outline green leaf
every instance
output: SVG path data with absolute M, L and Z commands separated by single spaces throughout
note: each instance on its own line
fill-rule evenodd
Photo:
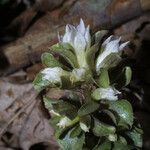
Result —
M 55 116 L 57 117 L 52 117 L 49 121 L 50 125 L 55 129 L 53 130 L 58 129 L 58 126 L 56 126 L 57 122 L 58 124 L 61 118 L 60 116 Z
M 86 58 L 88 65 L 89 65 L 91 70 L 94 71 L 95 71 L 95 65 L 94 67 L 95 63 L 95 55 L 99 48 L 99 44 L 97 44 L 99 43 L 95 44 L 87 50 L 85 56 L 86 54 Z
M 98 79 L 97 82 L 99 86 L 106 88 L 108 87 L 110 83 L 109 78 L 108 70 L 107 70 L 103 68 L 101 69 L 100 70 L 100 74 Z
M 125 67 L 122 71 L 116 78 L 114 82 L 116 84 L 117 88 L 121 88 L 128 85 L 130 83 L 132 75 L 132 71 L 130 67 L 126 66 L 128 67 Z
M 113 142 L 117 141 L 117 134 L 109 134 L 108 139 L 110 139 L 108 140 Z
M 131 104 L 126 100 L 120 100 L 110 103 L 109 109 L 112 110 L 114 111 L 112 112 L 115 112 L 118 117 L 118 125 L 120 125 L 120 126 L 128 124 L 128 125 L 132 126 L 133 122 L 133 112 Z
M 110 54 L 104 59 L 100 65 L 100 68 L 104 68 L 107 69 L 112 68 L 118 65 L 121 60 L 121 56 L 120 58 L 119 54 L 115 53 L 112 53 Z
M 43 53 L 41 57 L 42 63 L 44 66 L 49 67 L 62 67 L 63 65 L 51 54 L 46 52 L 44 53 Z
M 115 115 L 112 111 L 106 109 L 102 111 L 109 116 L 111 118 L 115 125 L 117 124 L 117 121 Z
M 130 67 L 128 66 L 129 67 L 125 67 L 125 77 L 126 81 L 125 79 L 126 83 L 125 81 L 125 86 L 129 84 L 131 80 L 132 75 L 132 71 Z
M 77 104 L 78 106 L 80 103 L 81 97 L 81 93 L 73 90 L 65 90 L 65 96 L 62 98 L 66 98 L 70 101 L 72 101 L 72 102 Z
M 67 117 L 53 116 L 55 117 L 51 117 L 51 119 L 49 121 L 50 125 L 53 127 L 54 131 L 54 135 L 56 139 L 61 138 L 61 139 L 72 129 L 72 125 L 66 126 L 65 128 L 61 127 L 60 128 L 60 123 L 62 119 L 66 118 Z M 70 119 L 68 123 L 70 123 L 71 120 Z M 64 123 L 67 125 L 67 122 Z
M 76 125 L 72 130 L 70 134 L 70 137 L 73 138 L 74 138 L 80 135 L 82 131 L 82 130 L 79 125 Z
M 111 142 L 110 141 L 106 141 L 102 143 L 101 143 L 94 148 L 93 150 L 111 150 Z
M 99 43 L 102 39 L 108 32 L 107 30 L 102 30 L 95 33 L 95 43 Z
M 71 51 L 68 50 L 58 43 L 59 44 L 56 44 L 51 47 L 53 49 L 51 51 L 58 54 L 64 58 L 73 68 L 78 68 L 79 65 L 78 64 L 77 58 L 75 54 Z
M 108 136 L 110 134 L 114 134 L 116 131 L 115 127 L 104 123 L 99 121 L 96 119 L 94 120 L 94 124 L 93 133 L 97 136 Z
M 57 103 L 52 104 L 53 106 L 54 111 L 58 113 L 59 114 L 64 115 L 71 119 L 74 119 L 76 117 L 77 113 L 77 108 L 73 105 L 72 104 L 62 100 L 57 100 Z
M 121 144 L 127 145 L 128 144 L 126 140 L 123 136 L 118 136 L 118 142 L 123 143 Z
M 78 115 L 81 117 L 89 114 L 94 112 L 99 108 L 99 104 L 93 101 L 90 101 L 82 105 L 80 109 L 78 111 Z
M 59 145 L 62 150 L 82 150 L 85 138 L 85 135 L 83 133 L 79 136 L 74 138 L 71 138 L 70 134 L 72 130 L 68 132 L 68 134 L 63 138 L 65 139 L 60 140 L 59 138 L 57 141 Z
M 45 88 L 46 87 L 50 85 L 51 83 L 47 80 L 43 79 L 43 77 L 42 73 L 38 73 L 40 74 L 37 74 L 33 82 L 33 83 L 35 90 L 37 90 L 39 92 Z M 54 87 L 55 87 L 55 86 L 54 85 Z
M 60 114 L 62 116 L 66 116 L 70 119 L 74 119 L 75 118 L 77 114 L 77 110 L 76 106 L 66 101 L 56 99 L 52 99 L 47 97 L 44 97 L 44 104 L 46 108 L 47 108 L 50 113 L 51 113 L 52 110 L 56 113 Z
M 71 45 L 70 43 L 58 43 L 60 48 L 65 49 L 69 51 L 70 51 L 75 54 L 75 50 L 74 49 Z
M 49 121 L 49 124 L 53 127 L 54 131 L 54 135 L 56 139 L 57 138 L 60 136 L 64 129 L 63 128 L 59 128 L 57 125 L 59 122 L 61 118 L 58 116 L 54 116 L 56 117 L 52 117 Z
M 142 145 L 142 135 L 139 133 L 134 129 L 133 130 L 126 133 L 133 143 L 132 142 L 133 146 L 135 146 L 140 147 L 141 149 Z
M 50 98 L 46 97 L 43 97 L 44 105 L 46 109 L 50 112 L 53 108 L 52 102 L 53 103 Z M 59 100 L 56 100 L 56 104 L 57 102 Z
M 89 132 L 90 126 L 91 128 L 91 119 L 90 115 L 86 115 L 88 116 L 81 117 L 80 120 L 80 126 L 83 131 L 88 132 Z
M 52 88 L 53 87 L 61 87 L 65 85 L 66 85 L 70 86 L 71 84 L 72 83 L 68 80 L 69 78 L 70 80 L 70 72 L 68 72 L 59 67 L 55 67 L 53 68 L 46 68 L 43 70 L 38 74 L 37 75 L 34 80 L 33 83 L 35 89 L 40 92 L 40 91 L 48 86 Z M 67 81 L 67 83 L 65 82 L 63 81 Z M 67 77 L 67 80 L 64 79 L 66 79 Z
M 125 144 L 119 142 L 115 142 L 114 145 L 114 146 L 112 150 L 130 150 L 130 149 L 127 145 L 123 145 Z

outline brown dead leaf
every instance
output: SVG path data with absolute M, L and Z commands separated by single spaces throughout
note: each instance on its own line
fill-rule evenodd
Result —
M 0 83 L 0 93 L 1 91 L 0 98 L 0 135 L 5 145 L 12 147 L 21 148 L 24 150 L 29 150 L 31 146 L 35 144 L 42 143 L 48 143 L 48 146 L 54 147 L 55 149 L 56 150 L 57 146 L 52 136 L 53 134 L 53 130 L 50 126 L 48 122 L 48 117 L 44 111 L 44 107 L 43 109 L 41 102 L 41 99 L 37 97 L 37 93 L 34 91 L 31 83 L 23 84 L 9 83 L 11 82 L 6 81 L 6 77 L 4 82 L 1 78 Z

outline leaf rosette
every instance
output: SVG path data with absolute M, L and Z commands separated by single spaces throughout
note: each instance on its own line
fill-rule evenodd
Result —
M 121 38 L 117 38 L 112 35 L 102 42 L 108 31 L 99 31 L 91 37 L 89 26 L 85 27 L 83 20 L 81 18 L 79 25 L 76 27 L 72 25 L 66 25 L 65 33 L 63 36 L 59 34 L 59 42 L 56 44 L 50 47 L 50 51 L 41 55 L 42 62 L 45 68 L 38 73 L 33 82 L 34 87 L 40 92 L 42 90 L 52 88 L 60 88 L 65 94 L 55 99 L 48 96 L 44 95 L 44 103 L 51 116 L 50 123 L 53 127 L 55 131 L 55 137 L 62 150 L 80 150 L 84 149 L 95 150 L 105 150 L 118 149 L 123 150 L 139 149 L 142 145 L 140 127 L 135 124 L 132 107 L 129 101 L 123 99 L 121 91 L 122 87 L 126 86 L 130 83 L 132 72 L 129 66 L 120 69 L 114 77 L 112 75 L 112 71 L 115 70 L 118 65 L 122 60 L 121 56 L 124 48 L 128 45 L 129 42 L 122 43 Z

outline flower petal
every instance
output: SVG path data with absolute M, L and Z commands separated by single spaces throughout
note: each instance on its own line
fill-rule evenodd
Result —
M 128 41 L 124 43 L 123 43 L 120 45 L 119 50 L 121 50 L 125 48 L 129 43 L 129 41 Z
M 112 34 L 111 36 L 110 36 L 103 42 L 102 46 L 105 46 L 112 40 L 113 36 Z
M 58 81 L 58 83 L 61 79 L 60 76 L 62 75 L 63 71 L 63 69 L 59 67 L 54 67 L 56 68 L 48 68 L 44 69 L 41 73 L 45 76 L 42 77 L 46 80 L 53 81 L 53 82 Z
M 81 33 L 83 36 L 85 33 L 85 29 L 86 31 L 85 26 L 85 25 L 82 19 L 80 19 L 80 23 L 77 27 L 77 31 Z
M 91 40 L 90 31 L 89 32 L 90 29 L 89 28 L 91 27 L 87 26 L 85 33 L 84 37 L 85 35 L 85 39 L 87 43 L 87 48 L 86 46 L 87 49 L 90 48 L 91 44 Z
M 75 37 L 73 46 L 77 53 L 79 52 L 78 56 L 79 54 L 80 56 L 80 51 L 84 51 L 86 46 L 86 42 L 84 36 L 78 32 L 77 33 Z
M 67 26 L 66 24 L 66 31 L 62 39 L 62 42 L 67 43 L 71 43 L 69 44 L 73 45 L 74 38 L 76 34 L 76 30 L 74 26 L 68 24 Z
M 111 53 L 114 52 L 118 52 L 119 50 L 119 45 L 120 39 L 116 39 L 116 40 L 111 41 L 106 45 L 105 50 L 106 51 L 110 51 Z
M 61 119 L 57 125 L 58 126 L 61 128 L 64 128 L 68 126 L 69 124 L 70 126 L 71 120 L 67 117 L 65 117 Z
M 72 35 L 71 34 L 73 33 L 69 32 L 66 32 L 63 37 L 62 40 L 64 43 L 71 43 L 72 42 L 71 39 Z
M 114 88 L 113 87 L 110 87 L 106 88 L 99 88 L 93 91 L 95 92 L 92 93 L 92 97 L 96 100 L 104 99 L 112 101 L 114 101 L 118 100 L 118 94 L 120 94 L 120 92 Z

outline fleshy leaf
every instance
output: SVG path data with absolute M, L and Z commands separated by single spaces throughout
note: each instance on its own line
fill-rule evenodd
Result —
M 117 141 L 117 134 L 109 134 L 108 139 L 110 139 L 108 140 L 113 142 Z
M 54 111 L 58 113 L 59 114 L 64 115 L 71 119 L 75 119 L 74 118 L 77 114 L 77 108 L 73 105 L 65 101 L 61 100 L 57 100 L 57 103 L 52 104 L 53 106 Z
M 121 136 L 118 136 L 118 142 L 123 143 L 121 144 L 127 145 L 127 139 L 126 141 L 125 137 Z
M 100 74 L 98 79 L 97 82 L 99 86 L 106 88 L 108 87 L 110 83 L 109 78 L 108 70 L 102 68 L 101 70 L 100 68 Z
M 118 125 L 128 125 L 132 126 L 133 122 L 133 112 L 131 104 L 126 100 L 120 100 L 110 103 L 109 109 L 112 110 L 117 114 L 118 118 Z
M 70 134 L 70 137 L 73 138 L 74 138 L 80 135 L 82 131 L 82 130 L 79 125 L 76 125 L 72 130 Z
M 59 123 L 59 122 L 61 118 L 58 116 L 54 116 L 56 117 L 52 117 L 49 121 L 50 125 L 52 126 L 54 130 L 54 134 L 55 138 L 58 138 L 61 134 L 63 132 L 63 128 L 60 128 L 55 124 Z
M 35 78 L 33 82 L 34 88 L 38 91 L 40 92 L 42 90 L 49 85 L 50 85 L 50 81 L 49 83 L 48 81 L 43 79 L 43 75 L 40 73 L 38 73 Z
M 67 134 L 62 140 L 58 139 L 57 141 L 59 145 L 62 150 L 82 150 L 85 138 L 85 137 L 84 133 L 83 133 L 77 137 L 73 138 L 70 136 L 70 134 L 72 130 L 67 133 Z
M 52 50 L 51 51 L 58 54 L 64 58 L 73 68 L 78 68 L 78 65 L 77 58 L 73 52 L 68 50 L 61 46 L 59 45 L 61 44 L 56 44 L 51 47 Z
M 52 99 L 47 97 L 44 97 L 44 104 L 46 108 L 47 108 L 50 113 L 51 114 L 55 116 L 61 116 L 59 115 L 66 116 L 70 119 L 74 119 L 75 118 L 77 114 L 77 110 L 76 106 L 66 101 L 56 99 Z
M 101 68 L 103 68 L 107 69 L 112 68 L 118 65 L 121 60 L 121 56 L 120 58 L 119 54 L 115 53 L 112 53 L 110 54 L 103 59 L 104 60 L 100 62 L 102 63 L 99 63 L 98 67 L 97 65 L 97 72 L 99 72 Z
M 97 136 L 108 136 L 109 134 L 113 134 L 117 131 L 116 130 L 114 126 L 111 126 L 107 124 L 101 122 L 96 119 L 94 120 L 94 124 L 93 133 Z
M 116 89 L 112 87 L 107 87 L 109 88 L 98 88 L 93 91 L 92 96 L 93 99 L 98 101 L 102 99 L 113 101 L 119 100 L 118 99 L 117 93 L 118 94 L 120 94 L 120 92 L 116 90 Z
M 62 67 L 63 65 L 57 60 L 56 59 L 52 54 L 46 52 L 44 53 L 43 53 L 41 57 L 42 63 L 44 66 L 49 67 Z
M 125 70 L 125 77 L 126 79 L 125 86 L 129 84 L 131 80 L 132 75 L 132 71 L 130 67 L 126 67 Z
M 56 112 L 55 111 L 53 107 L 53 104 L 58 102 L 58 100 L 54 100 L 54 101 L 47 97 L 43 97 L 44 105 L 46 109 L 47 109 L 51 116 L 52 117 L 59 116 L 60 118 L 60 114 L 59 114 Z
M 127 145 L 123 145 L 125 144 L 119 142 L 115 142 L 114 145 L 114 146 L 112 150 L 130 150 L 130 149 Z
M 65 72 L 62 68 L 58 67 L 53 67 L 55 68 L 46 68 L 38 74 L 37 75 L 34 80 L 33 82 L 34 88 L 38 91 L 40 91 L 48 86 L 51 87 L 61 87 L 62 85 L 62 78 L 64 77 L 68 77 L 68 78 L 70 77 L 70 73 L 66 71 Z
M 111 142 L 109 141 L 103 141 L 105 142 L 101 143 L 94 148 L 93 150 L 111 150 Z
M 115 83 L 116 84 L 117 83 L 116 87 L 117 86 L 119 88 L 124 87 L 122 86 L 127 86 L 130 82 L 131 81 L 132 73 L 131 68 L 128 66 L 126 66 L 122 71 L 120 75 L 116 78 Z
M 89 132 L 89 130 L 91 126 L 91 119 L 90 115 L 86 116 L 85 116 L 81 118 L 80 119 L 80 126 L 83 131 L 88 132 Z
M 106 109 L 102 111 L 109 116 L 111 118 L 115 125 L 117 124 L 117 121 L 115 115 L 112 111 Z
M 78 115 L 81 117 L 89 114 L 94 112 L 99 108 L 99 104 L 98 103 L 93 101 L 90 101 L 82 105 L 80 109 L 78 111 Z
M 108 32 L 107 30 L 102 30 L 95 33 L 95 43 L 99 43 L 102 39 Z
M 95 44 L 92 46 L 87 50 L 85 56 L 86 54 L 86 58 L 87 64 L 91 67 L 89 68 L 93 71 L 95 71 L 95 66 L 94 68 L 95 62 L 95 55 L 99 48 L 99 44 Z
M 129 138 L 130 138 L 133 143 L 133 145 L 141 148 L 142 146 L 142 135 L 139 133 L 134 129 L 133 130 L 126 133 Z

